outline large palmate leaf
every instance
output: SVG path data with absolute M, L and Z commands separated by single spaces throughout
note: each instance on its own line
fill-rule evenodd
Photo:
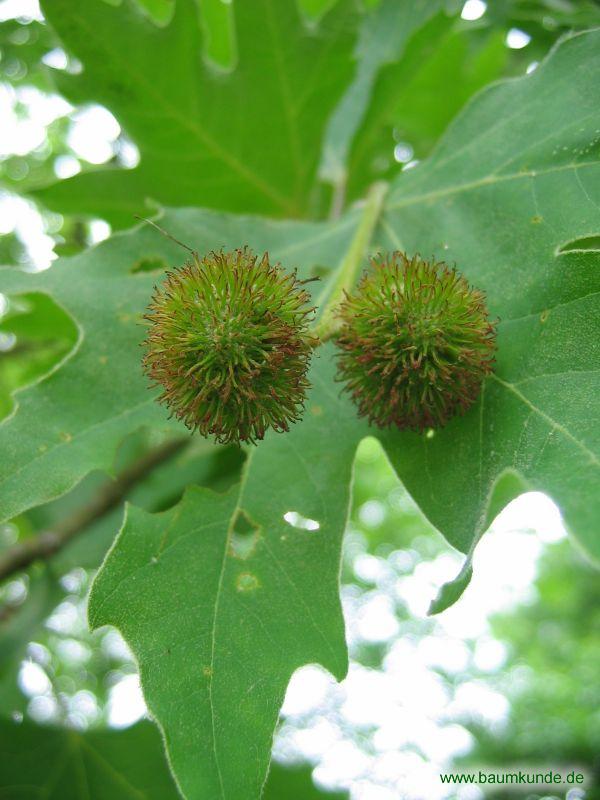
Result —
M 132 170 L 109 168 L 81 174 L 37 193 L 44 203 L 59 211 L 96 214 L 120 225 L 130 225 L 133 213 L 141 211 L 148 197 L 167 205 L 193 205 L 281 216 L 301 216 L 306 210 L 314 183 L 324 125 L 351 74 L 354 15 L 352 0 L 340 0 L 315 29 L 308 29 L 302 22 L 295 0 L 256 0 L 235 4 L 238 64 L 230 74 L 222 74 L 202 61 L 202 29 L 194 0 L 177 0 L 172 21 L 165 27 L 156 26 L 132 0 L 115 7 L 101 0 L 88 0 L 84 6 L 77 0 L 53 0 L 42 3 L 44 13 L 65 45 L 84 65 L 81 75 L 56 72 L 57 88 L 74 103 L 97 101 L 110 108 L 139 148 L 142 161 Z
M 141 371 L 139 344 L 145 334 L 141 319 L 154 286 L 166 264 L 178 265 L 186 258 L 180 249 L 148 227 L 127 235 L 120 235 L 79 256 L 58 261 L 49 271 L 33 274 L 8 269 L 0 271 L 0 290 L 7 294 L 37 291 L 48 294 L 73 317 L 79 328 L 79 342 L 74 352 L 47 378 L 16 395 L 17 406 L 13 414 L 1 423 L 2 457 L 0 464 L 0 518 L 6 519 L 63 493 L 94 468 L 110 469 L 117 444 L 131 431 L 145 425 L 183 432 L 179 424 L 170 423 L 164 410 L 156 402 Z M 308 274 L 309 268 L 336 264 L 351 235 L 355 217 L 350 216 L 333 225 L 302 223 L 272 223 L 248 217 L 233 217 L 197 210 L 170 212 L 162 219 L 166 229 L 201 250 L 247 244 L 261 252 L 268 248 L 273 257 Z
M 346 654 L 338 585 L 341 540 L 348 508 L 351 467 L 356 446 L 364 432 L 349 403 L 340 403 L 333 388 L 331 359 L 323 355 L 310 373 L 314 386 L 303 423 L 284 436 L 273 434 L 251 456 L 241 488 L 223 495 L 191 488 L 178 507 L 156 516 L 130 507 L 124 526 L 95 583 L 90 599 L 89 616 L 92 627 L 109 623 L 118 627 L 137 656 L 145 699 L 163 731 L 171 764 L 187 799 L 259 797 L 268 766 L 273 732 L 289 678 L 297 667 L 312 661 L 325 665 L 339 680 L 346 674 Z
M 388 435 L 384 442 L 406 486 L 430 518 L 459 549 L 468 550 L 506 502 L 526 488 L 546 491 L 559 503 L 567 525 L 589 555 L 600 560 L 598 476 L 600 433 L 598 406 L 600 252 L 592 237 L 600 232 L 600 31 L 568 37 L 531 76 L 497 85 L 482 93 L 455 123 L 427 163 L 401 175 L 392 189 L 381 231 L 386 244 L 454 260 L 467 277 L 486 292 L 492 314 L 500 318 L 496 373 L 487 381 L 476 409 L 430 437 Z

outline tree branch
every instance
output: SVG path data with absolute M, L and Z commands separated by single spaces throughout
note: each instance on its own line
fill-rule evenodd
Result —
M 0 554 L 0 582 L 13 574 L 26 568 L 35 561 L 41 559 L 49 559 L 92 523 L 107 514 L 122 502 L 131 488 L 162 463 L 168 460 L 189 443 L 189 439 L 179 439 L 169 441 L 147 453 L 118 475 L 116 479 L 107 482 L 92 500 L 59 523 L 52 529 L 17 543 Z

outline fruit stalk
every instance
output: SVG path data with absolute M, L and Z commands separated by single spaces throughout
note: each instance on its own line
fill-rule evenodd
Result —
M 341 322 L 335 312 L 344 298 L 345 294 L 353 288 L 379 218 L 388 186 L 386 182 L 377 182 L 371 186 L 366 198 L 359 224 L 354 237 L 340 265 L 327 302 L 321 315 L 313 328 L 313 332 L 322 343 L 332 338 L 340 328 Z

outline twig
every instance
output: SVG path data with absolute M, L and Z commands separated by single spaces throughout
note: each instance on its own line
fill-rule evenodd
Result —
M 147 453 L 118 475 L 116 479 L 106 483 L 92 500 L 59 523 L 52 529 L 41 533 L 16 544 L 0 554 L 0 581 L 4 580 L 15 573 L 24 569 L 38 559 L 49 559 L 92 523 L 105 515 L 121 503 L 131 488 L 158 466 L 172 457 L 189 443 L 189 439 L 177 439 L 165 443 Z

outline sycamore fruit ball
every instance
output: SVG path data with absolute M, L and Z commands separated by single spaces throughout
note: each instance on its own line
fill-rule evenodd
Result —
M 163 388 L 159 400 L 190 429 L 223 443 L 258 442 L 267 430 L 288 431 L 290 423 L 299 420 L 308 386 L 307 373 L 315 340 L 309 333 L 309 320 L 315 309 L 308 307 L 309 295 L 294 273 L 286 273 L 280 265 L 270 263 L 267 253 L 260 258 L 246 248 L 228 252 L 212 252 L 202 257 L 196 255 L 181 268 L 168 272 L 163 283 L 155 289 L 146 317 L 149 326 L 143 361 L 144 370 L 154 384 Z
M 405 430 L 421 431 L 443 427 L 454 414 L 465 412 L 477 399 L 484 379 L 493 369 L 495 346 L 495 324 L 490 322 L 483 292 L 469 285 L 466 279 L 447 264 L 397 252 L 373 258 L 371 271 L 365 274 L 354 292 L 346 296 L 339 309 L 338 377 L 356 404 L 360 415 L 379 427 L 393 426 Z

